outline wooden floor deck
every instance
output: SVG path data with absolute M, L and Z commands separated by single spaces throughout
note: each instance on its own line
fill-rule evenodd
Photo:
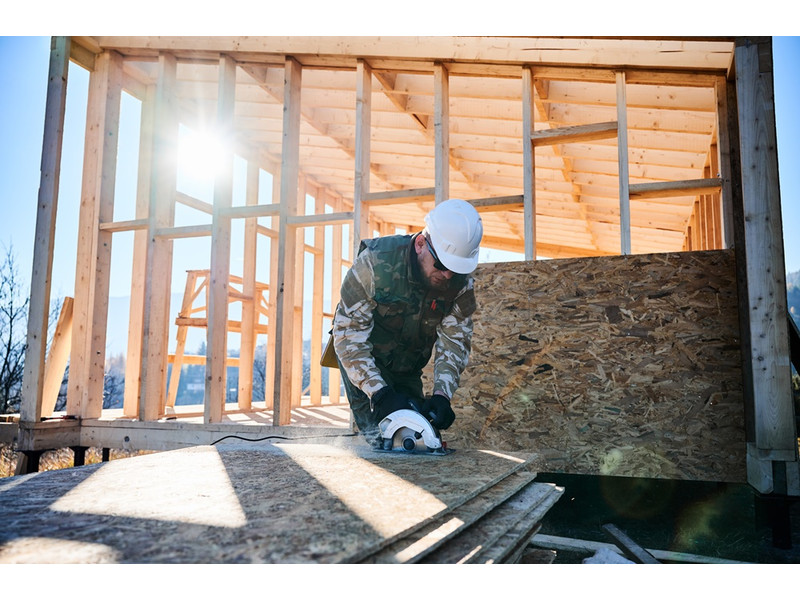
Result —
M 499 548 L 483 562 L 500 562 L 535 533 L 535 526 L 564 489 L 535 482 L 537 457 L 464 449 L 443 457 L 401 455 L 373 452 L 360 437 L 344 436 L 322 442 L 228 440 L 215 444 L 156 453 L 85 466 L 6 478 L 0 487 L 0 563 L 328 563 L 437 561 L 435 551 L 473 526 L 473 546 Z M 462 534 L 458 552 L 474 555 Z

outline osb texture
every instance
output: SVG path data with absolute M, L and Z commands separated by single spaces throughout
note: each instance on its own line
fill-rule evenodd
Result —
M 506 548 L 521 541 L 529 524 L 538 522 L 563 493 L 564 489 L 553 484 L 535 482 L 528 485 L 513 496 L 489 512 L 481 519 L 451 539 L 446 544 L 424 557 L 420 562 L 428 564 L 458 564 L 477 561 L 488 550 L 495 547 Z
M 464 503 L 521 468 L 533 468 L 533 457 L 465 450 L 442 457 L 392 455 L 375 453 L 356 437 L 357 442 L 340 444 L 224 444 L 189 448 L 87 466 L 7 478 L 0 486 L 0 563 L 321 563 L 354 562 Z
M 572 473 L 736 482 L 745 481 L 745 433 L 734 256 L 732 250 L 488 264 L 476 271 L 476 292 L 478 301 L 471 359 L 453 402 L 457 421 L 444 435 L 450 446 L 536 452 L 545 460 L 544 470 Z

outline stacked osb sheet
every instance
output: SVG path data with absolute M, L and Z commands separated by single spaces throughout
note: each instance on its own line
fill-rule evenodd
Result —
M 480 265 L 475 275 L 478 303 L 471 359 L 454 402 L 457 420 L 444 439 L 462 446 L 537 452 L 544 460 L 543 470 L 573 473 L 737 482 L 745 480 L 745 432 L 734 255 L 732 250 L 505 263 Z
M 75 468 L 14 477 L 0 484 L 0 563 L 294 563 L 475 562 L 504 562 L 514 559 L 537 531 L 537 525 L 564 490 L 553 485 L 535 482 L 537 457 L 529 454 L 505 454 L 465 449 L 440 457 L 376 453 L 358 438 L 340 438 L 337 443 L 241 443 L 196 447 Z

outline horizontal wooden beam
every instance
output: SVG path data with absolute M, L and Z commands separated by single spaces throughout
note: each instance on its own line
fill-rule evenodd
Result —
M 182 364 L 189 365 L 205 365 L 207 361 L 207 357 L 203 355 L 182 355 L 181 360 Z M 226 365 L 229 367 L 238 367 L 240 362 L 239 357 L 226 357 Z M 168 363 L 172 365 L 175 361 L 175 355 L 171 353 L 168 357 Z
M 523 194 L 509 196 L 488 198 L 469 200 L 470 204 L 479 212 L 493 212 L 514 209 L 521 209 L 524 203 Z
M 534 146 L 539 146 L 568 143 L 578 141 L 588 141 L 600 139 L 612 138 L 617 136 L 618 124 L 616 121 L 607 122 L 592 124 L 562 127 L 553 129 L 535 131 L 531 136 Z
M 434 200 L 435 187 L 424 188 L 411 189 L 383 192 L 375 192 L 366 194 L 361 201 L 370 206 L 378 206 Z
M 201 328 L 206 328 L 208 325 L 208 320 L 204 317 L 179 317 L 175 319 L 175 323 L 177 326 L 181 326 Z M 241 332 L 241 321 L 229 320 L 228 323 L 228 332 Z M 259 333 L 269 333 L 268 325 L 264 324 L 259 324 L 254 327 L 255 331 Z
M 709 179 L 703 179 L 669 182 L 665 182 L 641 184 L 630 184 L 629 191 L 631 199 L 655 198 L 694 195 L 712 194 L 720 192 L 722 184 L 722 178 L 713 178 Z
M 159 228 L 155 232 L 156 237 L 173 239 L 211 236 L 211 224 L 202 224 L 198 225 L 170 227 Z
M 354 217 L 353 212 L 343 212 L 339 213 L 328 213 L 309 215 L 305 215 L 289 216 L 286 222 L 290 225 L 301 227 L 308 227 L 328 225 L 335 225 L 340 224 L 344 221 L 352 221 Z
M 139 219 L 124 221 L 108 222 L 100 223 L 99 228 L 100 230 L 115 233 L 127 231 L 144 230 L 148 228 L 148 219 L 144 218 L 145 219 Z
M 220 211 L 221 216 L 236 218 L 269 217 L 278 215 L 280 206 L 277 202 L 273 204 L 267 204 L 240 206 L 233 206 Z

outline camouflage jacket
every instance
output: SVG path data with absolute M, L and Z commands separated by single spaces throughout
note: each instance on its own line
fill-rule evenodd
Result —
M 397 235 L 362 241 L 358 255 L 343 281 L 340 300 L 333 321 L 334 349 L 350 381 L 369 396 L 397 377 L 420 376 L 435 347 L 434 374 L 434 392 L 452 398 L 469 357 L 473 327 L 471 316 L 476 308 L 472 276 L 458 275 L 452 277 L 449 290 L 437 292 L 426 287 L 419 268 L 412 235 Z

